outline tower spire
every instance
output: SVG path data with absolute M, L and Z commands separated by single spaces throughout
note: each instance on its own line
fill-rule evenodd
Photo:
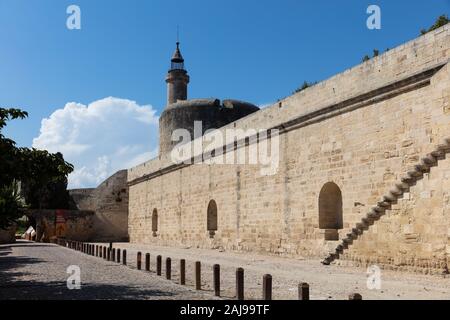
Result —
M 177 31 L 177 37 L 176 48 L 174 53 L 171 59 L 171 67 L 166 78 L 166 82 L 168 86 L 167 105 L 177 102 L 179 100 L 187 100 L 187 87 L 190 79 L 184 66 L 184 59 L 181 53 L 180 49 L 179 36 Z

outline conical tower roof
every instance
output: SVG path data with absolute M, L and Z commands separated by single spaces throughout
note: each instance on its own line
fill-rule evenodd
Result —
M 184 60 L 180 51 L 179 46 L 180 43 L 178 42 L 177 41 L 176 46 L 177 46 L 175 51 L 172 57 L 171 61 L 176 63 L 180 63 L 184 62 Z

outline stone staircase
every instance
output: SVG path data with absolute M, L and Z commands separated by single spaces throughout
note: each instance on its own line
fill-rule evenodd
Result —
M 394 188 L 365 215 L 346 236 L 344 239 L 340 240 L 340 244 L 322 261 L 322 264 L 328 265 L 338 258 L 342 253 L 352 245 L 355 240 L 367 230 L 386 213 L 386 211 L 391 209 L 392 205 L 396 204 L 399 199 L 403 197 L 404 193 L 408 192 L 411 187 L 415 185 L 417 181 L 423 179 L 423 174 L 429 172 L 431 168 L 438 165 L 438 161 L 445 159 L 446 154 L 450 153 L 450 138 L 446 138 L 444 143 L 440 144 L 429 154 L 422 158 L 418 164 L 402 178 L 400 182 L 396 184 Z

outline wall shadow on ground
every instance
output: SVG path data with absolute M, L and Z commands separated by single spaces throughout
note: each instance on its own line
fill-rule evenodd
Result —
M 29 264 L 48 263 L 48 261 L 24 256 L 12 256 L 12 247 L 24 246 L 29 247 L 46 246 L 32 243 L 23 244 L 18 244 L 4 245 L 0 246 L 0 300 L 117 300 L 115 299 L 126 300 L 161 299 L 177 299 L 177 294 L 170 292 L 123 285 L 105 284 L 82 284 L 80 290 L 69 290 L 65 281 L 23 280 L 24 277 L 32 277 L 37 278 L 35 274 L 17 271 Z

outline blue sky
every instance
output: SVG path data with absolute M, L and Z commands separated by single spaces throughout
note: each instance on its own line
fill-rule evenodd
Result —
M 6 133 L 17 141 L 20 146 L 31 146 L 34 139 L 40 136 L 42 121 L 72 102 L 85 106 L 108 97 L 115 97 L 137 102 L 129 109 L 132 114 L 142 114 L 144 107 L 156 117 L 165 106 L 166 88 L 164 80 L 175 45 L 177 24 L 180 26 L 181 48 L 191 80 L 188 97 L 236 98 L 259 104 L 266 104 L 288 95 L 304 81 L 320 81 L 359 63 L 365 54 L 371 54 L 374 47 L 384 51 L 418 36 L 420 29 L 432 25 L 437 16 L 450 13 L 450 0 L 408 1 L 404 0 L 388 1 L 349 0 L 345 1 L 253 0 L 232 0 L 222 1 L 200 0 L 185 1 L 149 0 L 57 0 L 0 0 L 0 106 L 22 107 L 30 113 L 28 120 L 11 122 Z M 366 26 L 366 9 L 371 4 L 378 4 L 382 11 L 382 30 L 368 30 Z M 66 9 L 71 3 L 81 7 L 81 30 L 67 30 L 66 25 Z M 149 156 L 157 144 L 156 131 L 148 129 L 148 144 L 141 142 Z M 104 134 L 109 134 L 106 124 L 102 129 Z M 113 100 L 116 106 L 125 102 Z M 119 142 L 126 144 L 126 139 Z

